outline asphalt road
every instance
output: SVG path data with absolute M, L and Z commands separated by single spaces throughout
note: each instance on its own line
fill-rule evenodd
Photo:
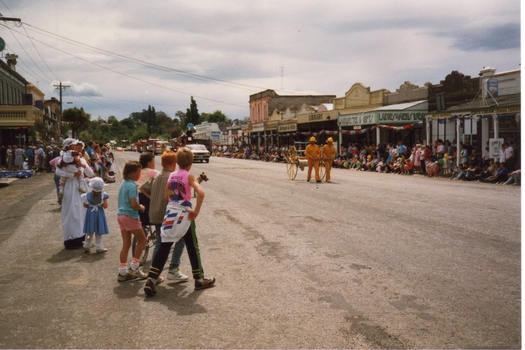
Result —
M 115 217 L 119 181 L 105 189 L 111 195 L 107 212 L 111 234 L 105 239 L 106 255 L 63 250 L 59 208 L 51 174 L 43 174 L 0 187 L 0 254 L 3 268 L 0 273 L 0 348 L 521 348 L 521 188 L 422 177 L 369 173 L 334 169 L 331 184 L 306 183 L 306 171 L 300 171 L 294 181 L 288 180 L 284 164 L 211 157 L 210 164 L 195 164 L 192 173 L 205 172 L 211 180 L 203 184 L 206 195 L 203 208 L 197 220 L 197 229 L 205 274 L 217 278 L 217 287 L 195 292 L 192 283 L 178 284 L 162 283 L 155 298 L 147 298 L 142 291 L 143 282 L 134 281 L 121 284 L 117 282 L 118 261 L 121 239 Z M 126 159 L 138 159 L 138 153 L 117 153 L 117 164 L 119 172 Z M 183 273 L 192 274 L 189 262 L 185 254 L 182 263 Z

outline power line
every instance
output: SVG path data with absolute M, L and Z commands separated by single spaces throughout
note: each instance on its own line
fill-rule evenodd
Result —
M 81 43 L 72 39 L 67 38 L 50 32 L 23 22 L 24 27 L 27 26 L 43 32 L 57 37 L 68 41 L 75 44 L 100 52 L 117 57 L 138 63 L 148 66 L 166 71 L 170 71 L 176 73 L 187 76 L 200 79 L 201 80 L 206 80 L 223 83 L 254 89 L 258 91 L 266 89 L 266 88 L 239 83 L 215 78 L 196 74 L 177 69 L 155 64 L 112 52 L 89 45 Z
M 165 86 L 160 85 L 155 83 L 131 76 L 127 74 L 123 73 L 88 60 L 55 47 L 49 44 L 43 42 L 34 38 L 32 39 L 39 43 L 55 50 L 63 53 L 95 66 L 126 77 L 135 80 L 157 87 L 172 91 L 189 96 L 193 96 L 202 99 L 219 103 L 225 105 L 237 106 L 238 107 L 247 108 L 246 106 L 242 106 L 237 104 L 220 101 L 208 98 L 194 94 L 188 93 Z M 19 34 L 24 36 L 26 34 L 15 31 Z

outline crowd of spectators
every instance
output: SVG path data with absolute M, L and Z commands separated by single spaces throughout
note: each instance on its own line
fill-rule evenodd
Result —
M 41 172 L 54 172 L 55 170 L 50 162 L 61 155 L 62 148 L 57 144 L 54 143 L 46 146 L 39 144 L 36 146 L 4 145 L 0 146 L 0 170 L 14 171 L 25 170 L 31 170 Z M 88 163 L 96 174 L 107 182 L 113 182 L 115 181 L 112 175 L 111 167 L 114 160 L 110 145 L 95 142 L 91 142 L 87 145 L 84 145 L 81 155 L 86 158 Z
M 425 145 L 419 142 L 414 145 L 405 145 L 401 140 L 396 144 L 391 143 L 374 145 L 358 143 L 350 143 L 347 147 L 341 146 L 339 154 L 333 161 L 333 168 L 349 169 L 353 170 L 405 175 L 417 174 L 430 177 L 448 177 L 454 180 L 475 181 L 511 185 L 509 184 L 520 185 L 520 178 L 521 174 L 519 153 L 516 145 L 512 145 L 508 142 L 504 142 L 498 160 L 491 159 L 487 145 L 483 153 L 478 152 L 468 141 L 462 143 L 458 151 L 454 141 L 437 139 L 433 145 Z M 212 156 L 255 160 L 271 162 L 285 162 L 289 146 L 270 145 L 266 147 L 227 145 L 213 145 Z

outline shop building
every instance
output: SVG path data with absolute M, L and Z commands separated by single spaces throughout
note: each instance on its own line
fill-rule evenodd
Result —
M 304 114 L 308 110 L 309 106 L 318 106 L 324 103 L 331 104 L 336 96 L 334 95 L 297 94 L 289 95 L 279 95 L 273 90 L 266 90 L 256 94 L 250 95 L 250 125 L 243 129 L 243 134 L 248 133 L 248 142 L 256 147 L 275 145 L 292 144 L 295 134 L 298 130 L 298 114 Z
M 432 86 L 429 96 L 429 110 L 426 134 L 431 143 L 438 139 L 449 140 L 460 150 L 463 143 L 468 142 L 482 155 L 485 147 L 494 145 L 493 140 L 497 140 L 496 145 L 506 141 L 518 147 L 521 142 L 521 70 L 497 73 L 495 68 L 487 67 L 480 70 L 479 77 L 471 78 L 455 71 L 448 75 L 440 84 Z
M 41 105 L 39 108 L 33 104 L 33 97 L 41 94 L 26 81 L 15 69 L 17 56 L 12 54 L 6 54 L 7 63 L 0 60 L 0 144 L 5 145 L 18 145 L 24 147 L 31 142 L 35 142 L 37 140 L 30 140 L 30 128 L 35 126 L 36 122 L 43 122 L 43 109 Z

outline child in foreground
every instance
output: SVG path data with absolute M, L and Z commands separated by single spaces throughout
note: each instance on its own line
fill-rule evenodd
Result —
M 171 174 L 166 186 L 165 195 L 168 200 L 168 204 L 161 231 L 161 238 L 162 242 L 159 249 L 154 258 L 144 287 L 144 291 L 147 296 L 154 296 L 156 293 L 156 285 L 168 257 L 171 248 L 173 244 L 183 237 L 185 242 L 189 258 L 192 268 L 192 272 L 195 283 L 195 289 L 198 290 L 213 287 L 215 282 L 215 278 L 204 278 L 204 273 L 201 264 L 200 254 L 196 232 L 195 221 L 200 211 L 204 198 L 204 192 L 196 177 L 189 172 L 193 163 L 193 154 L 188 148 L 182 147 L 177 152 L 177 162 L 179 169 Z M 197 195 L 196 207 L 193 210 L 191 200 L 192 187 Z
M 106 216 L 104 210 L 108 208 L 108 201 L 109 195 L 104 190 L 104 182 L 101 178 L 97 177 L 91 180 L 90 184 L 92 191 L 81 195 L 84 207 L 87 208 L 84 224 L 84 230 L 85 235 L 84 248 L 85 253 L 89 253 L 92 245 L 93 236 L 95 236 L 96 246 L 95 244 L 96 253 L 104 253 L 107 251 L 102 242 L 102 237 L 110 232 L 109 231 Z
M 139 162 L 135 161 L 127 161 L 123 170 L 123 181 L 119 188 L 118 197 L 118 205 L 117 220 L 119 224 L 123 241 L 122 248 L 120 254 L 120 260 L 118 280 L 120 282 L 131 280 L 136 278 L 140 279 L 144 279 L 148 276 L 139 266 L 140 257 L 147 240 L 140 221 L 138 212 L 145 212 L 145 207 L 139 203 L 138 194 L 138 187 L 135 182 L 139 179 L 141 172 L 141 166 Z M 136 237 L 138 242 L 135 248 L 129 270 L 127 264 L 128 252 L 131 246 L 132 235 Z

